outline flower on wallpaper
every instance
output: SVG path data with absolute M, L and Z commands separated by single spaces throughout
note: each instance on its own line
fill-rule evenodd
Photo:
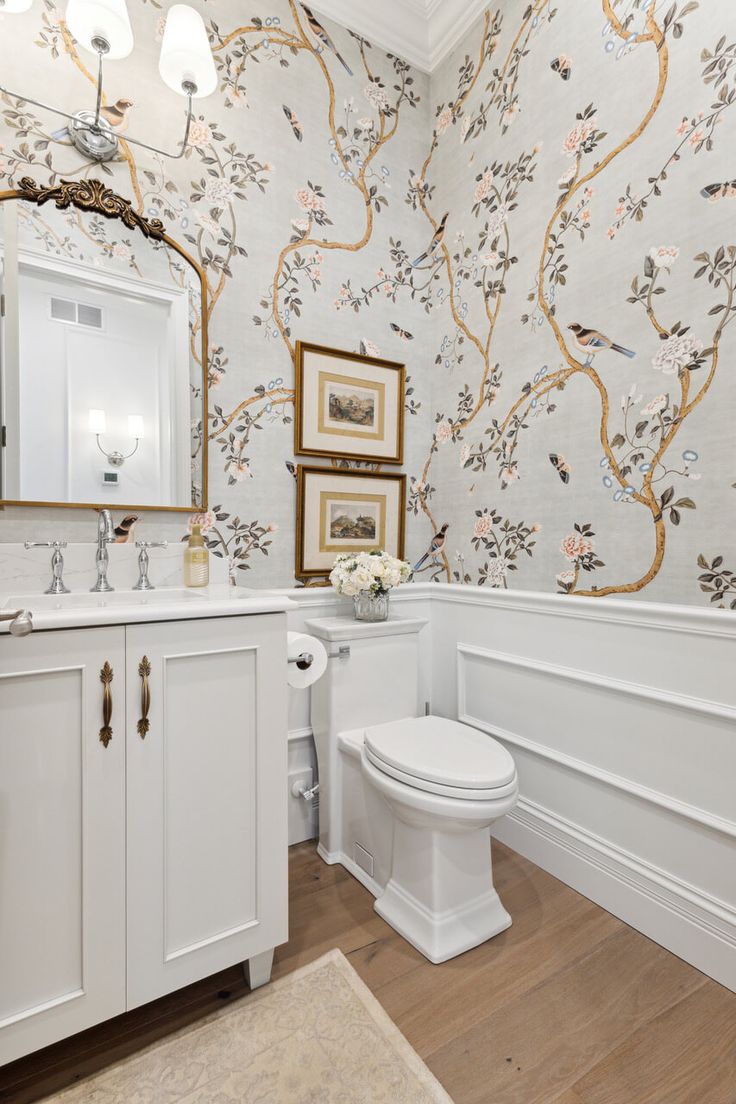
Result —
M 568 169 L 563 172 L 558 181 L 558 187 L 565 188 L 570 185 L 575 177 L 577 170 L 576 165 L 572 164 Z
M 597 124 L 597 111 L 591 103 L 581 112 L 577 113 L 575 124 L 568 133 L 563 144 L 562 151 L 569 156 L 576 157 L 586 153 L 590 153 L 602 139 L 606 136 L 605 132 L 599 131 Z
M 508 210 L 505 204 L 501 204 L 498 208 L 490 213 L 487 225 L 488 235 L 489 239 L 493 240 L 500 234 L 506 222 L 508 215 Z
M 474 194 L 474 199 L 476 203 L 482 202 L 491 192 L 494 182 L 494 178 L 493 173 L 490 169 L 486 169 L 483 173 L 476 178 L 477 182 Z
M 678 246 L 660 246 L 658 247 L 652 247 L 649 252 L 649 256 L 653 264 L 657 268 L 663 268 L 670 271 L 678 257 L 680 251 Z
M 364 94 L 366 98 L 375 108 L 381 112 L 387 112 L 390 106 L 388 96 L 384 88 L 377 81 L 373 81 L 364 88 Z
M 518 114 L 520 110 L 519 102 L 515 100 L 507 106 L 503 112 L 501 119 L 503 127 L 507 128 L 511 124 Z
M 703 342 L 691 335 L 685 334 L 674 334 L 663 341 L 652 360 L 652 367 L 668 375 L 674 374 L 696 362 L 703 348 Z
M 504 556 L 491 556 L 486 564 L 485 581 L 493 588 L 501 588 L 505 586 L 507 574 L 510 565 Z
M 438 134 L 444 133 L 451 125 L 453 121 L 453 112 L 452 108 L 448 106 L 443 109 L 438 116 L 435 129 Z
M 584 556 L 591 554 L 595 548 L 594 541 L 580 532 L 575 532 L 563 538 L 560 546 L 560 550 L 567 559 L 573 562 Z
M 642 409 L 641 413 L 646 416 L 655 416 L 662 412 L 669 404 L 669 395 L 661 394 L 654 398 L 646 405 Z
M 443 444 L 448 442 L 452 439 L 453 433 L 453 428 L 452 423 L 446 419 L 439 422 L 436 427 L 435 434 L 437 441 Z
M 325 199 L 323 194 L 319 191 L 315 190 L 311 185 L 307 187 L 298 189 L 295 194 L 296 201 L 303 210 L 311 212 L 325 212 Z
M 487 513 L 476 517 L 473 527 L 473 537 L 480 538 L 486 537 L 491 532 L 492 526 L 492 518 Z
M 225 92 L 225 96 L 229 106 L 236 108 L 248 108 L 248 104 L 247 95 L 244 89 L 232 86 L 228 86 Z
M 568 571 L 570 570 L 559 573 L 556 577 L 556 581 L 559 587 L 564 590 L 569 590 L 574 584 L 576 579 L 576 575 L 574 571 Z
M 194 119 L 191 124 L 187 142 L 188 146 L 200 148 L 210 145 L 213 141 L 213 133 L 211 127 L 200 120 Z
M 199 526 L 203 535 L 207 533 L 215 523 L 215 515 L 213 511 L 209 511 L 202 513 L 196 513 L 189 516 L 188 523 L 188 530 L 190 534 L 193 530 L 194 526 Z
M 206 183 L 204 194 L 206 201 L 215 207 L 221 208 L 231 202 L 235 196 L 237 191 L 237 185 L 232 181 L 222 178 L 211 178 Z

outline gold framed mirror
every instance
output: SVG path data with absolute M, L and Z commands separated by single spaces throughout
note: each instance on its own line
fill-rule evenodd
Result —
M 0 454 L 0 506 L 89 507 L 131 511 L 154 510 L 197 512 L 207 509 L 207 283 L 201 266 L 167 233 L 161 220 L 146 217 L 98 180 L 63 181 L 47 188 L 24 176 L 15 188 L 0 193 L 0 421 L 3 427 Z

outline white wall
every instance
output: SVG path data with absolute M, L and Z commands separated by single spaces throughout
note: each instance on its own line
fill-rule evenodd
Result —
M 518 763 L 521 797 L 515 812 L 498 824 L 496 835 L 507 844 L 722 983 L 736 989 L 736 688 L 736 620 L 726 612 L 526 593 L 440 587 L 432 601 L 433 711 L 471 723 L 503 741 Z

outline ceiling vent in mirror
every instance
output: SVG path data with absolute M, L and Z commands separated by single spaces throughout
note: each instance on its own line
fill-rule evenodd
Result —
M 97 329 L 103 329 L 103 316 L 101 308 L 57 297 L 52 296 L 50 301 L 51 305 L 51 319 L 70 324 L 75 324 Z

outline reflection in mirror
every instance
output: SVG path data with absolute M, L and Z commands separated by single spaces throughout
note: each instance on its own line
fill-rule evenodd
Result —
M 167 240 L 157 240 L 115 218 L 73 206 L 66 209 L 16 198 L 0 203 L 0 290 L 5 298 L 0 349 L 0 397 L 6 441 L 2 453 L 2 499 L 7 502 L 188 509 L 206 506 L 205 388 L 203 290 L 200 272 Z

